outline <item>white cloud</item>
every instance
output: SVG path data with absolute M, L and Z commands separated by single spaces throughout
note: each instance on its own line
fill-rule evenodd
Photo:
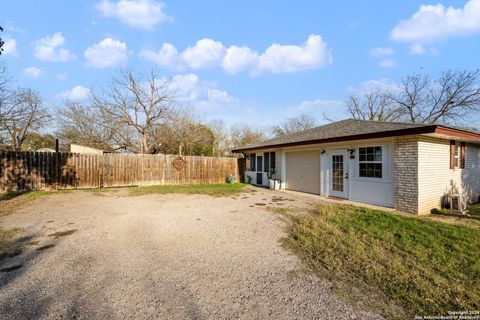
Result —
M 412 44 L 409 48 L 409 53 L 413 55 L 422 55 L 427 54 L 434 55 L 438 54 L 438 50 L 435 48 L 431 47 L 427 47 L 423 45 L 416 43 L 417 44 Z
M 85 50 L 84 55 L 87 61 L 87 66 L 95 68 L 101 68 L 110 67 L 126 63 L 128 57 L 127 44 L 124 42 L 110 38 L 106 38 L 95 45 L 93 45 Z
M 13 24 L 11 21 L 8 21 L 6 24 L 5 29 L 11 32 L 15 32 L 23 34 L 27 33 L 26 32 L 26 30 Z
M 381 57 L 390 56 L 394 54 L 395 53 L 394 49 L 391 48 L 377 47 L 375 48 L 374 48 L 369 51 L 369 55 L 372 57 L 381 58 Z
M 162 47 L 158 52 L 148 49 L 142 49 L 138 56 L 147 60 L 155 63 L 163 67 L 173 70 L 182 70 L 182 63 L 180 59 L 178 51 L 172 44 L 168 43 L 164 43 Z
M 96 5 L 97 10 L 101 12 L 104 17 L 115 17 L 119 19 L 124 23 L 132 27 L 151 30 L 159 23 L 172 19 L 164 13 L 165 4 L 161 2 L 152 0 L 122 0 L 115 2 L 108 0 L 103 0 Z
M 463 8 L 446 7 L 442 4 L 432 5 L 422 5 L 419 9 L 410 19 L 402 21 L 391 31 L 390 38 L 396 41 L 413 43 L 418 44 L 425 44 L 447 39 L 452 37 L 465 36 L 480 32 L 480 0 L 469 0 Z
M 70 51 L 62 47 L 65 43 L 65 39 L 60 32 L 57 32 L 52 35 L 42 38 L 36 42 L 34 52 L 35 57 L 42 60 L 51 61 L 56 61 L 65 62 L 70 60 L 75 57 Z
M 193 101 L 198 99 L 201 94 L 200 91 L 203 89 L 199 86 L 200 80 L 198 75 L 192 73 L 188 74 L 183 74 L 175 75 L 171 80 L 170 84 L 170 88 L 175 91 L 176 95 L 180 100 L 184 100 Z
M 379 66 L 383 68 L 391 68 L 396 66 L 397 64 L 395 60 L 391 59 L 383 59 L 379 61 Z
M 3 48 L 4 51 L 3 52 L 4 55 L 9 55 L 17 57 L 19 56 L 17 49 L 17 42 L 15 39 L 11 38 L 5 38 L 5 42 L 2 48 Z
M 186 67 L 193 69 L 198 69 L 212 67 L 222 67 L 226 72 L 234 74 L 243 71 L 250 72 L 251 75 L 258 75 L 264 72 L 281 73 L 296 72 L 313 69 L 317 69 L 332 63 L 332 56 L 326 44 L 319 35 L 311 35 L 303 46 L 273 44 L 260 54 L 248 47 L 231 45 L 228 49 L 220 42 L 210 39 L 201 39 L 192 47 L 188 47 L 181 53 L 171 44 L 165 43 L 158 52 L 146 49 L 142 50 L 139 55 L 140 57 L 158 64 L 163 67 L 167 67 L 174 70 L 180 70 Z
M 67 74 L 65 73 L 58 73 L 60 74 L 56 74 L 56 77 L 58 81 L 63 81 L 67 78 Z
M 324 113 L 325 111 L 335 109 L 335 110 L 340 109 L 344 107 L 344 102 L 340 100 L 329 100 L 317 99 L 315 100 L 307 100 L 303 101 L 299 104 L 289 109 L 290 113 L 293 111 L 293 114 L 306 113 L 319 115 Z
M 333 58 L 327 46 L 327 43 L 322 40 L 321 36 L 317 35 L 311 35 L 303 46 L 273 44 L 259 57 L 259 71 L 269 71 L 273 73 L 287 73 L 320 68 L 332 63 Z
M 215 118 L 216 112 L 227 113 L 231 108 L 239 106 L 239 101 L 233 97 L 226 91 L 218 88 L 214 82 L 202 81 L 194 72 L 189 74 L 179 74 L 174 76 L 170 81 L 170 87 L 175 93 L 177 101 L 192 107 L 196 110 L 202 112 L 206 112 Z
M 423 46 L 422 45 L 417 43 L 410 46 L 409 53 L 411 54 L 418 55 L 422 55 L 426 53 L 427 49 Z
M 245 46 L 240 47 L 236 46 L 230 46 L 227 50 L 225 55 L 222 61 L 222 66 L 224 70 L 232 74 L 240 72 L 246 70 L 250 70 L 255 69 L 258 63 L 259 56 L 258 53 L 249 48 Z
M 328 118 L 339 119 L 345 118 L 344 109 L 345 111 L 345 104 L 343 100 L 326 99 L 317 99 L 300 101 L 300 103 L 286 107 L 282 109 L 277 109 L 274 115 L 269 115 L 265 120 L 267 124 L 272 124 L 278 123 L 288 118 L 297 116 L 303 114 L 311 115 L 320 123 L 324 121 L 324 117 L 327 116 Z
M 208 101 L 212 103 L 229 104 L 237 104 L 238 100 L 232 97 L 227 91 L 223 90 L 215 89 L 216 88 L 212 89 L 208 88 L 207 93 Z
M 205 38 L 198 41 L 195 46 L 186 48 L 184 52 L 181 55 L 183 60 L 190 68 L 195 69 L 210 67 L 217 65 L 221 62 L 226 52 L 224 45 L 220 42 Z
M 393 91 L 398 90 L 398 86 L 399 84 L 387 78 L 382 78 L 378 80 L 368 80 L 363 82 L 358 86 L 351 86 L 347 88 L 347 93 L 352 94 L 358 94 L 372 92 L 378 90 L 384 90 Z
M 23 69 L 23 74 L 28 77 L 33 78 L 39 78 L 43 73 L 44 72 L 40 69 L 36 67 L 30 67 Z
M 87 88 L 79 85 L 77 85 L 71 89 L 57 94 L 56 97 L 57 98 L 72 101 L 81 101 L 87 99 L 90 93 L 90 89 Z

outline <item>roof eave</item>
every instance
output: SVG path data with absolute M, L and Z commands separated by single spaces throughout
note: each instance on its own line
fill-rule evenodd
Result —
M 480 143 L 480 134 L 468 131 L 452 128 L 439 125 L 438 125 L 434 133 L 452 137 L 474 141 Z
M 253 147 L 247 147 L 232 149 L 232 153 L 238 153 L 247 151 L 251 151 L 269 148 L 275 148 L 296 146 L 316 144 L 359 140 L 380 138 L 400 136 L 406 135 L 421 134 L 436 133 L 436 131 L 439 126 L 437 125 L 432 125 L 428 126 L 425 126 L 413 128 L 386 131 L 346 136 L 322 139 L 317 139 L 286 143 L 276 144 L 270 144 Z

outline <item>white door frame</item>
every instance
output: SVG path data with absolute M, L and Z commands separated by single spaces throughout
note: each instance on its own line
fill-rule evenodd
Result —
M 349 162 L 348 151 L 345 149 L 341 149 L 339 150 L 332 150 L 328 151 L 328 165 L 329 169 L 328 171 L 329 177 L 328 181 L 329 181 L 328 185 L 329 195 L 332 196 L 347 199 L 349 198 Z M 343 157 L 343 166 L 336 171 L 340 170 L 343 177 L 340 181 L 336 181 L 337 183 L 336 188 L 344 190 L 334 190 L 334 182 L 335 182 L 333 177 L 334 173 L 333 157 L 337 155 L 337 161 L 339 156 Z M 338 166 L 338 164 L 335 165 Z

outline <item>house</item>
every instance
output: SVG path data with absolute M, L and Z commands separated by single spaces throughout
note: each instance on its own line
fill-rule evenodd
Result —
M 74 144 L 70 144 L 70 152 L 73 153 L 95 154 L 103 154 L 104 152 L 103 150 L 85 146 L 81 145 Z
M 45 148 L 47 147 L 43 148 L 41 148 L 34 151 L 38 152 L 56 152 L 56 150 L 51 148 Z
M 418 214 L 429 214 L 433 208 L 441 207 L 442 197 L 449 193 L 462 195 L 470 202 L 478 201 L 480 193 L 480 134 L 447 127 L 442 125 L 372 121 L 348 119 L 239 148 L 231 151 L 243 153 L 247 158 L 245 177 L 248 182 L 248 175 L 254 184 L 268 186 L 267 174 L 271 168 L 276 168 L 275 178 L 280 180 L 281 189 L 285 189 L 298 191 L 394 208 L 400 211 Z

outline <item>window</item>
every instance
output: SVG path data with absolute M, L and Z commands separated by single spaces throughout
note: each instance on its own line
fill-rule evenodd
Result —
M 270 168 L 270 154 L 271 153 L 267 152 L 265 153 L 264 154 L 264 172 L 269 172 Z
M 450 140 L 450 169 L 459 168 L 465 168 L 465 142 L 459 142 L 454 140 Z
M 276 169 L 276 165 L 275 152 L 271 152 L 270 155 L 270 168 Z
M 251 154 L 250 157 L 250 171 L 255 171 L 256 169 L 256 154 Z
M 363 147 L 359 148 L 359 177 L 382 178 L 382 146 L 376 146 L 374 147 Z
M 257 156 L 257 172 L 262 172 L 263 162 L 263 157 L 261 156 Z
M 275 164 L 275 152 L 267 152 L 265 153 L 264 154 L 264 172 L 268 172 L 272 169 L 275 169 L 276 165 Z
M 459 149 L 460 147 L 458 142 L 455 143 L 454 154 L 454 165 L 455 167 L 459 167 L 459 152 L 460 154 Z

